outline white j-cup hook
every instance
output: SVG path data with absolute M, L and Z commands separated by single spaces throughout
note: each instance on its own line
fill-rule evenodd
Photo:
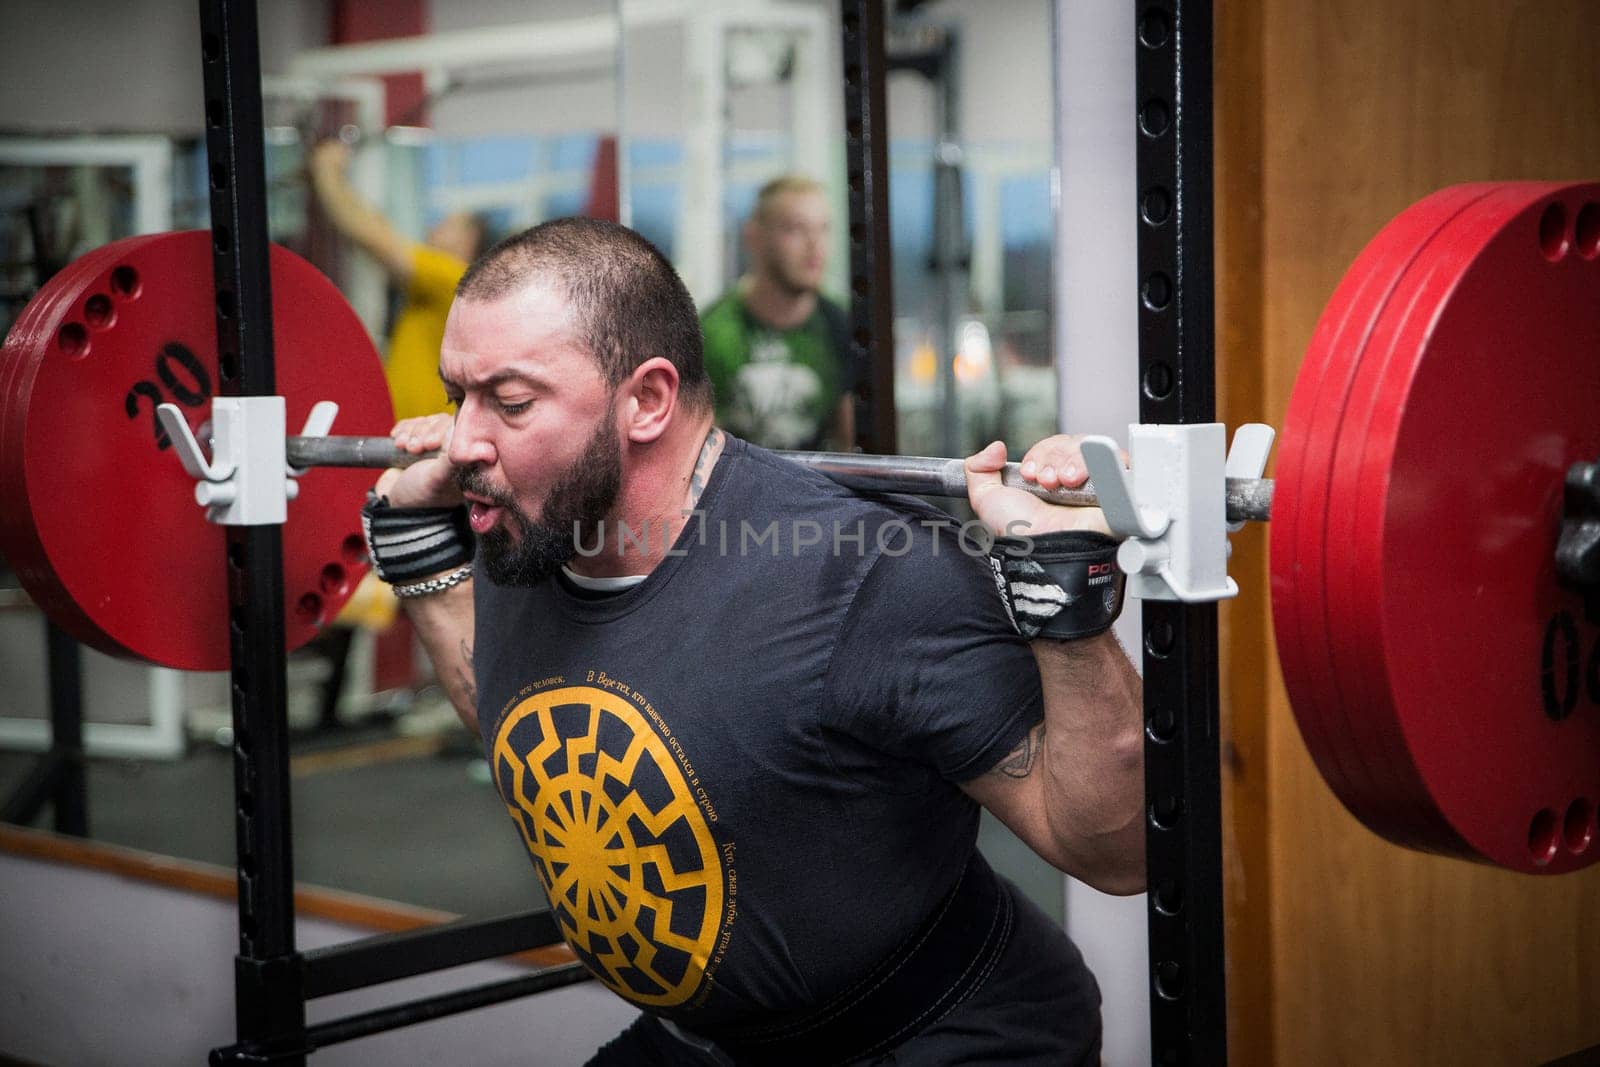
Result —
M 328 436 L 340 408 L 336 402 L 326 400 L 315 403 L 308 415 L 300 436 L 305 437 L 323 437 Z M 290 466 L 287 471 L 291 478 L 297 478 L 305 473 L 305 469 Z M 292 500 L 298 491 L 297 483 L 290 482 L 289 496 Z
M 1081 449 L 1100 506 L 1112 531 L 1122 538 L 1135 537 L 1152 540 L 1160 537 L 1170 523 L 1170 516 L 1160 508 L 1140 507 L 1134 501 L 1131 483 L 1116 442 L 1106 436 L 1092 435 L 1081 441 Z
M 298 484 L 286 475 L 285 399 L 280 396 L 215 397 L 212 401 L 212 458 L 208 461 L 179 407 L 169 404 L 158 405 L 157 414 L 185 471 L 196 480 L 194 499 L 207 509 L 207 519 L 226 525 L 262 525 L 282 523 L 286 517 L 286 502 L 297 494 Z M 314 411 L 311 423 L 325 422 L 332 416 Z

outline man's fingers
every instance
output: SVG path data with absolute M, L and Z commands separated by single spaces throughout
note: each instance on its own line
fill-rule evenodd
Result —
M 965 460 L 969 501 L 975 505 L 978 497 L 1002 485 L 1001 473 L 1005 467 L 1007 453 L 1003 442 L 995 441 Z
M 397 446 L 409 452 L 418 453 L 444 448 L 448 443 L 454 417 L 442 414 L 402 420 L 394 426 L 390 434 Z
M 998 440 L 991 443 L 966 460 L 966 467 L 969 474 L 976 472 L 997 472 L 1003 469 L 1006 462 L 1006 450 L 1003 442 Z
M 1056 435 L 1038 443 L 1028 450 L 1021 463 L 1020 472 L 1024 477 L 1037 482 L 1046 489 L 1075 488 L 1087 481 L 1087 468 L 1082 457 L 1079 435 Z

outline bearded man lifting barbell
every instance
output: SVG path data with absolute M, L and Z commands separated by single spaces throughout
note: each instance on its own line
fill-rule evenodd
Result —
M 1065 933 L 990 869 L 974 847 L 981 803 L 1056 867 L 1110 893 L 1144 889 L 1140 680 L 1108 629 L 1121 605 L 1120 582 L 1097 510 L 1055 507 L 999 482 L 1005 451 L 997 442 L 966 461 L 972 505 L 997 542 L 907 498 L 868 499 L 715 428 L 694 304 L 669 263 L 637 234 L 606 222 L 566 218 L 499 243 L 462 278 L 446 329 L 440 369 L 456 415 L 400 422 L 393 436 L 413 454 L 444 447 L 447 455 L 384 473 L 363 513 L 375 566 L 405 601 L 463 722 L 481 734 L 494 777 L 573 950 L 605 985 L 646 1010 L 593 1063 L 1098 1063 L 1098 989 Z M 1023 473 L 1049 489 L 1085 478 L 1075 439 L 1056 436 L 1029 452 Z

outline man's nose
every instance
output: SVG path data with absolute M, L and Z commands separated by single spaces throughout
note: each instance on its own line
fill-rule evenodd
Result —
M 472 397 L 462 399 L 457 411 L 452 435 L 447 452 L 448 459 L 454 466 L 463 467 L 494 463 L 495 455 L 493 444 L 483 427 L 484 410 Z

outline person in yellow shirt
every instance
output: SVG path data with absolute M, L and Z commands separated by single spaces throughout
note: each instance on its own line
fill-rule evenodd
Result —
M 357 193 L 347 178 L 351 150 L 344 141 L 330 139 L 317 144 L 308 155 L 308 170 L 314 195 L 333 227 L 377 261 L 394 284 L 403 290 L 403 300 L 388 337 L 385 370 L 396 420 L 447 412 L 448 402 L 438 372 L 441 343 L 456 284 L 488 242 L 486 222 L 469 212 L 447 214 L 419 243 L 400 232 L 389 219 Z M 331 665 L 318 714 L 322 728 L 338 726 L 337 707 L 355 626 L 378 632 L 387 630 L 396 618 L 396 602 L 387 585 L 368 574 L 319 642 Z
M 327 140 L 313 147 L 307 162 L 313 190 L 327 218 L 340 233 L 374 258 L 405 295 L 389 336 L 385 369 L 397 420 L 447 411 L 447 400 L 437 372 L 441 339 L 456 284 L 486 242 L 487 228 L 482 219 L 468 212 L 454 212 L 432 227 L 421 244 L 403 234 L 381 212 L 364 200 L 347 181 L 350 147 L 340 140 Z

